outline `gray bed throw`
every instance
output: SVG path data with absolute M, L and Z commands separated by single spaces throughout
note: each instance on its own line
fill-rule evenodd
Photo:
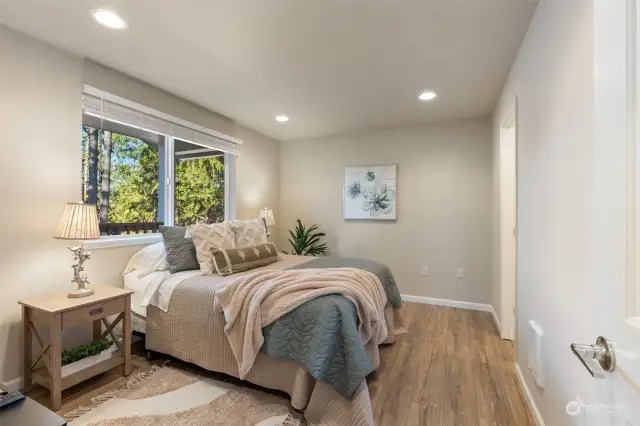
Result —
M 357 315 L 354 305 L 343 296 L 335 294 L 316 298 L 303 304 L 263 329 L 264 341 L 261 352 L 271 356 L 293 360 L 304 367 L 315 379 L 327 382 L 343 396 L 351 400 L 361 383 L 374 369 L 368 358 L 358 332 Z M 313 258 L 312 260 L 289 269 L 328 268 L 351 267 L 368 271 L 376 275 L 382 283 L 389 301 L 393 307 L 401 307 L 400 295 L 394 279 L 388 267 L 372 261 L 334 257 Z
M 316 268 L 320 269 L 329 268 L 355 268 L 367 271 L 377 276 L 383 285 L 389 301 L 393 307 L 399 308 L 401 305 L 401 297 L 394 278 L 389 268 L 383 264 L 368 260 L 353 258 L 331 257 L 316 257 L 307 262 L 288 269 L 303 269 Z

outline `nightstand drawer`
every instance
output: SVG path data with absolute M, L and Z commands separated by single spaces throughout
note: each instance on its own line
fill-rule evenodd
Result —
M 62 313 L 62 329 L 73 325 L 80 324 L 99 319 L 112 315 L 120 313 L 125 311 L 125 297 L 115 299 L 97 303 Z

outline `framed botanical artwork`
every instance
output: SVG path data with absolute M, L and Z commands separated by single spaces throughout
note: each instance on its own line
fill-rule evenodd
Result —
M 345 167 L 345 176 L 343 200 L 343 213 L 345 219 L 370 220 L 396 220 L 396 187 L 397 165 L 387 165 L 383 166 L 369 166 Z

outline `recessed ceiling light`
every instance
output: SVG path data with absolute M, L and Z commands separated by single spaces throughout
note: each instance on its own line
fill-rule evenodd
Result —
M 288 117 L 284 115 L 279 115 L 274 118 L 279 122 L 285 122 L 289 121 L 289 117 Z
M 92 11 L 92 15 L 97 22 L 107 27 L 114 29 L 122 29 L 126 27 L 125 21 L 116 14 L 110 11 L 102 9 Z
M 427 101 L 435 99 L 437 96 L 437 94 L 435 92 L 431 91 L 425 91 L 419 95 L 419 99 L 422 101 Z

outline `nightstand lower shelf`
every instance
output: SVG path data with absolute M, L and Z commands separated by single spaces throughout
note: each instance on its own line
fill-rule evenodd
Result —
M 119 353 L 114 353 L 112 357 L 108 359 L 95 364 L 91 366 L 61 378 L 61 390 L 65 390 L 92 377 L 124 364 L 125 360 Z M 46 367 L 42 367 L 32 371 L 32 381 L 39 384 L 47 389 L 51 390 L 51 377 Z

